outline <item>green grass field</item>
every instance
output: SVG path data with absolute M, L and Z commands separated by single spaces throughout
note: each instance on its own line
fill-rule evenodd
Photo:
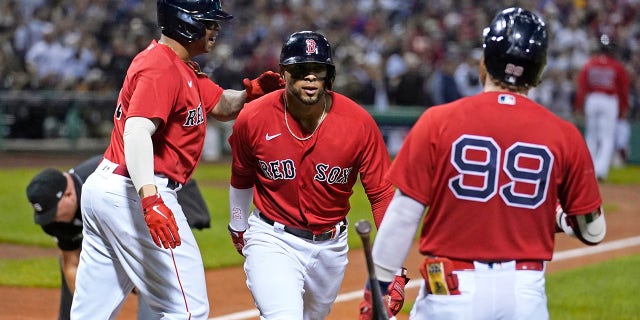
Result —
M 229 217 L 228 208 L 228 181 L 231 169 L 225 164 L 203 164 L 198 169 L 194 176 L 197 180 L 211 213 L 211 228 L 202 230 L 194 230 L 194 234 L 200 247 L 206 269 L 241 265 L 242 257 L 238 255 L 230 240 L 227 229 L 227 225 Z M 40 227 L 33 222 L 33 211 L 27 200 L 25 190 L 29 181 L 41 169 L 11 169 L 0 171 L 0 181 L 15 181 L 15 185 L 0 184 L 0 243 L 23 244 L 33 246 L 55 248 L 55 244 L 51 238 L 43 232 Z M 55 287 L 59 285 L 59 271 L 57 267 L 57 259 L 51 258 L 38 259 L 0 260 L 0 285 L 12 285 L 42 287 Z M 350 221 L 356 221 L 362 219 L 372 220 L 368 202 L 359 184 L 357 184 L 355 193 L 351 200 L 352 210 L 349 217 Z M 362 247 L 355 232 L 350 228 L 350 247 Z M 58 168 L 64 171 L 68 168 Z
M 573 270 L 560 272 L 549 275 L 547 279 L 547 288 L 552 319 L 640 319 L 640 305 L 634 297 L 640 288 L 640 256 L 631 256 Z M 229 172 L 229 166 L 225 164 L 203 164 L 197 170 L 195 176 L 211 211 L 211 228 L 194 232 L 200 246 L 206 269 L 241 265 L 242 257 L 238 255 L 231 243 L 226 228 L 228 220 L 228 201 L 227 196 Z M 0 181 L 12 181 L 13 183 L 0 184 L 0 243 L 10 243 L 41 247 L 55 248 L 54 242 L 33 221 L 32 209 L 26 199 L 25 190 L 29 180 L 40 170 L 31 168 L 12 169 L 0 170 Z M 59 287 L 60 280 L 57 258 L 42 258 L 38 259 L 0 259 L 0 286 Z M 352 209 L 349 218 L 352 222 L 362 219 L 372 220 L 368 202 L 358 183 L 351 201 Z M 629 184 L 640 185 L 640 166 L 629 166 L 624 169 L 615 169 L 610 173 L 609 183 Z M 350 247 L 359 248 L 361 244 L 354 230 L 349 228 Z

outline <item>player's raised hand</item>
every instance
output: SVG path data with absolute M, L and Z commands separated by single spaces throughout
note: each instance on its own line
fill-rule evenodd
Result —
M 152 195 L 142 198 L 142 205 L 145 221 L 149 229 L 150 235 L 157 246 L 166 249 L 170 247 L 174 248 L 182 243 L 181 242 L 176 221 L 172 212 L 165 204 L 159 194 Z
M 284 88 L 285 82 L 279 74 L 271 71 L 266 71 L 256 78 L 252 80 L 247 78 L 243 79 L 243 84 L 246 90 L 246 98 L 245 102 L 249 102 L 264 95 L 265 94 L 273 91 L 279 89 Z

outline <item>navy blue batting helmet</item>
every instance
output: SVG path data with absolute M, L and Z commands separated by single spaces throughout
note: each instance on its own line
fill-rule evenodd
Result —
M 163 34 L 182 43 L 190 43 L 204 36 L 206 31 L 206 21 L 221 21 L 233 19 L 232 15 L 222 10 L 221 4 L 220 0 L 157 0 L 157 13 L 158 23 Z
M 331 46 L 325 36 L 317 32 L 311 31 L 300 31 L 290 35 L 283 45 L 280 56 L 280 65 L 285 66 L 294 64 L 311 63 L 318 63 L 327 65 L 327 77 L 324 83 L 328 89 L 331 89 L 331 85 L 335 77 L 335 67 L 333 62 Z
M 504 84 L 525 87 L 533 87 L 539 84 L 543 69 L 546 65 L 548 41 L 548 37 L 545 24 L 537 15 L 523 8 L 514 7 L 503 10 L 495 16 L 491 23 L 483 32 L 484 61 L 488 74 Z

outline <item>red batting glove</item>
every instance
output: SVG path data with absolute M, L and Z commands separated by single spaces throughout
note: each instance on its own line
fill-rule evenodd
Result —
M 231 228 L 231 226 L 228 226 L 229 233 L 231 237 L 232 241 L 233 244 L 237 251 L 240 255 L 244 256 L 242 251 L 245 245 L 244 236 L 245 231 L 236 231 Z
M 266 71 L 259 76 L 255 79 L 251 80 L 247 78 L 243 79 L 243 84 L 246 90 L 246 98 L 245 102 L 249 102 L 266 94 L 267 93 L 274 91 L 278 89 L 284 88 L 285 82 L 282 78 L 280 74 L 270 71 Z
M 166 249 L 170 247 L 174 248 L 182 243 L 181 242 L 176 221 L 172 212 L 165 204 L 159 194 L 143 197 L 141 200 L 145 221 L 149 229 L 150 235 L 157 246 Z
M 364 298 L 361 302 L 359 306 L 359 320 L 373 320 L 373 306 L 372 301 L 371 292 L 368 286 L 364 288 Z
M 395 276 L 393 282 L 388 282 L 378 281 L 380 286 L 381 291 L 387 312 L 389 317 L 397 315 L 400 311 L 404 303 L 405 295 L 405 291 L 404 289 L 409 280 L 406 276 L 407 272 L 406 268 L 402 268 L 400 274 Z M 364 292 L 364 298 L 359 307 L 359 320 L 373 320 L 373 308 L 371 293 L 367 283 Z
M 393 315 L 397 315 L 402 308 L 404 303 L 405 297 L 405 287 L 409 280 L 410 279 L 406 276 L 407 272 L 406 268 L 402 268 L 400 274 L 395 276 L 393 281 L 391 283 L 387 288 L 387 294 L 384 299 L 386 302 L 389 309 Z

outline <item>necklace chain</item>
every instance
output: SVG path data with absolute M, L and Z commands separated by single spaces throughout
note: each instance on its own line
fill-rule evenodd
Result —
M 315 133 L 322 123 L 326 116 L 326 110 L 327 106 L 326 97 L 324 98 L 324 102 L 323 111 L 321 116 L 316 126 L 311 134 L 303 138 L 301 138 L 294 134 L 290 127 L 288 123 L 287 112 L 287 110 L 288 106 L 286 96 L 284 99 L 284 117 L 286 126 L 290 134 L 295 138 L 300 141 L 305 141 L 311 138 Z

